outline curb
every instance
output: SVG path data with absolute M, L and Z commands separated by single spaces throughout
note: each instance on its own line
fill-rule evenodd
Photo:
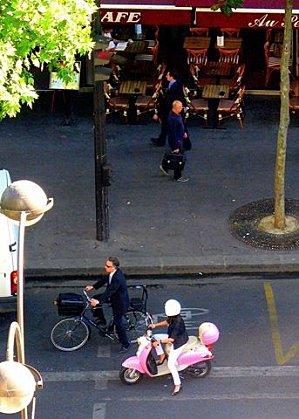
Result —
M 251 274 L 249 275 L 275 273 L 275 275 L 284 274 L 293 274 L 299 272 L 299 263 L 282 264 L 276 263 L 278 264 L 257 264 L 245 265 L 239 264 L 233 265 L 213 266 L 209 265 L 203 266 L 196 265 L 184 266 L 179 265 L 175 266 L 122 266 L 122 268 L 127 277 L 134 278 L 157 276 L 164 276 L 195 275 L 200 277 L 204 275 L 238 275 Z M 83 277 L 100 276 L 104 275 L 103 269 L 96 267 L 92 267 L 90 268 L 63 268 L 27 269 L 25 271 L 25 276 L 38 280 L 47 277 L 58 280 L 61 277 L 68 279 L 72 279 L 74 277 Z

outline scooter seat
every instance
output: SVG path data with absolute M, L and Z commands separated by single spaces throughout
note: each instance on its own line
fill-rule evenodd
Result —
M 194 348 L 199 342 L 198 338 L 195 336 L 189 336 L 189 338 L 186 344 L 185 344 L 183 352 L 186 352 Z
M 184 346 L 184 348 L 182 352 L 186 352 L 194 348 L 199 342 L 198 338 L 195 336 L 189 336 L 187 343 Z M 166 344 L 165 347 L 165 352 L 168 356 L 171 348 L 171 344 Z

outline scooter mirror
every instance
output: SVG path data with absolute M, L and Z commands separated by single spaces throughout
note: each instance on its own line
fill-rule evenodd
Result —
M 152 330 L 151 329 L 147 329 L 146 334 L 148 338 L 149 336 L 149 339 L 152 335 Z

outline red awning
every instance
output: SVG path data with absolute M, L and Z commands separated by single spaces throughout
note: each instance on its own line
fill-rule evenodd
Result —
M 220 12 L 211 11 L 210 6 L 214 0 L 140 0 L 136 1 L 132 0 L 118 0 L 117 4 L 115 0 L 103 0 L 101 3 L 101 20 L 103 24 L 134 24 L 138 23 L 148 25 L 185 25 L 189 26 L 193 20 L 192 8 L 196 8 L 196 25 L 207 27 L 222 27 L 277 28 L 282 27 L 284 12 L 284 0 L 270 0 L 262 2 L 261 0 L 244 0 L 244 7 L 237 9 L 231 16 L 227 16 Z M 293 17 L 293 28 L 299 28 L 299 0 L 294 0 Z
M 103 24 L 112 24 L 116 23 L 125 24 L 131 24 L 138 23 L 148 25 L 190 25 L 191 21 L 191 7 L 183 7 L 177 8 L 175 4 L 176 0 L 140 0 L 136 1 L 132 0 L 118 0 L 117 3 L 113 0 L 102 0 L 101 5 L 101 20 Z

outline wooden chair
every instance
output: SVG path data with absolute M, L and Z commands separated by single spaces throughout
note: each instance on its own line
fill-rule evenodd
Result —
M 225 99 L 221 99 L 219 103 L 219 105 L 217 109 L 218 115 L 218 120 L 219 124 L 223 119 L 231 117 L 235 117 L 239 120 L 241 128 L 243 128 L 243 117 L 244 119 L 242 107 L 244 93 L 245 91 L 245 86 L 241 86 L 234 100 Z
M 113 90 L 110 84 L 108 83 L 104 83 L 104 92 L 106 104 L 106 115 L 108 115 L 112 113 L 113 112 L 120 112 L 124 118 L 124 119 L 127 124 L 127 119 L 129 106 L 129 102 L 128 98 L 121 96 L 115 95 L 117 96 L 113 96 Z
M 241 85 L 243 80 L 243 76 L 245 71 L 245 64 L 240 64 L 236 70 L 235 75 L 230 79 L 220 79 L 220 84 L 229 85 L 231 91 L 239 88 Z
M 280 59 L 281 58 L 277 57 L 270 56 L 270 45 L 267 41 L 264 45 L 264 57 L 265 59 L 266 71 L 265 86 L 268 86 L 270 78 L 274 70 L 275 71 L 280 71 Z
M 156 111 L 156 96 L 155 92 L 152 96 L 148 95 L 146 95 L 138 96 L 135 104 L 136 106 L 137 118 L 141 115 L 152 111 Z
M 240 30 L 236 28 L 220 28 L 221 32 L 229 38 L 238 38 L 239 36 L 239 34 Z
M 218 47 L 219 53 L 219 61 L 222 62 L 227 62 L 231 63 L 238 64 L 239 60 L 239 58 L 240 48 L 234 49 L 227 49 L 220 47 Z
M 185 99 L 187 104 L 188 112 L 187 110 L 186 117 L 190 116 L 188 114 L 192 115 L 197 116 L 205 120 L 206 125 L 207 125 L 208 117 L 208 109 L 209 111 L 208 105 L 208 101 L 204 99 L 200 98 L 194 98 L 190 99 L 189 94 L 190 93 L 189 89 L 185 87 L 184 90 Z
M 190 64 L 189 68 L 195 84 L 197 88 L 198 87 L 201 88 L 208 84 L 212 84 L 215 83 L 215 79 L 210 77 L 202 77 L 200 73 L 200 68 L 198 65 L 194 64 Z
M 188 64 L 196 64 L 200 66 L 205 65 L 207 62 L 207 48 L 203 48 L 205 49 L 187 49 L 187 60 Z
M 299 97 L 291 97 L 289 100 L 289 109 L 292 114 L 297 114 L 295 113 L 299 112 Z
M 209 28 L 200 28 L 196 27 L 194 28 L 190 28 L 190 33 L 195 36 L 204 36 L 208 37 L 209 35 Z

